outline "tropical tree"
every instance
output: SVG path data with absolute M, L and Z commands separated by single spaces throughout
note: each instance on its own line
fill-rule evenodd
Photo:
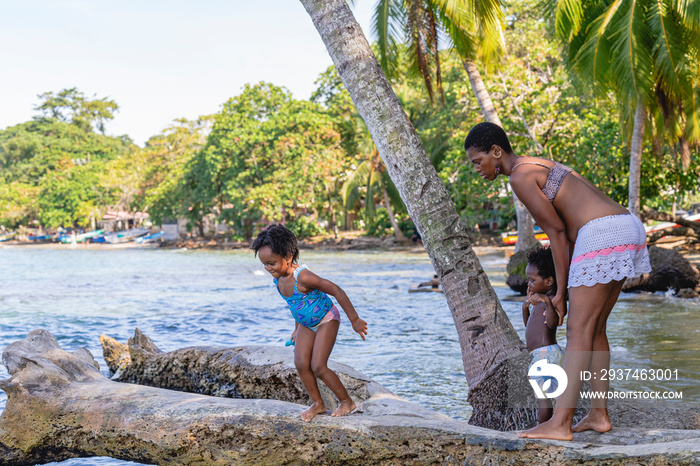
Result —
M 507 395 L 515 392 L 509 382 L 517 381 L 526 390 L 525 369 L 528 357 L 525 348 L 508 320 L 472 247 L 448 193 L 432 165 L 415 131 L 380 67 L 345 0 L 301 0 L 320 35 L 344 83 L 369 130 L 387 169 L 420 233 L 434 268 L 440 277 L 459 336 L 466 377 L 470 388 L 470 399 L 474 412 L 470 422 L 497 428 L 514 428 L 523 424 L 523 410 L 513 405 Z M 522 372 L 514 378 L 513 363 L 520 363 Z
M 379 0 L 376 6 L 373 24 L 373 34 L 377 37 L 379 61 L 389 78 L 396 75 L 395 58 L 398 54 L 399 34 L 408 44 L 411 69 L 422 76 L 431 100 L 433 100 L 433 72 L 436 87 L 444 104 L 444 94 L 439 53 L 441 32 L 446 32 L 454 50 L 460 57 L 485 120 L 503 126 L 475 62 L 480 59 L 485 63 L 492 61 L 504 49 L 503 30 L 503 2 L 499 0 L 476 2 L 461 0 Z M 516 251 L 525 250 L 536 244 L 533 228 L 535 221 L 513 192 L 518 224 L 518 240 Z
M 114 114 L 119 108 L 116 102 L 107 98 L 88 98 L 76 88 L 63 89 L 57 93 L 49 92 L 43 93 L 38 96 L 42 102 L 34 108 L 41 112 L 45 118 L 71 123 L 88 132 L 93 127 L 104 135 L 106 122 L 114 118 Z
M 362 161 L 348 177 L 343 186 L 341 191 L 345 208 L 349 210 L 354 208 L 364 196 L 365 203 L 364 208 L 365 218 L 370 221 L 375 218 L 375 194 L 379 195 L 385 207 L 397 241 L 404 242 L 408 240 L 401 230 L 396 219 L 392 204 L 403 207 L 403 203 L 394 185 L 378 152 L 370 140 L 372 147 L 369 157 Z
M 550 3 L 555 31 L 569 45 L 567 59 L 577 74 L 601 92 L 614 91 L 622 105 L 622 128 L 632 127 L 630 150 L 629 210 L 638 215 L 640 208 L 641 162 L 645 132 L 652 139 L 666 141 L 674 151 L 680 149 L 682 164 L 686 169 L 689 164 L 690 144 L 697 145 L 700 141 L 700 25 L 700 2 L 671 0 L 638 0 L 634 1 L 610 0 L 594 3 L 577 0 L 558 0 Z M 656 123 L 648 131 L 650 119 Z

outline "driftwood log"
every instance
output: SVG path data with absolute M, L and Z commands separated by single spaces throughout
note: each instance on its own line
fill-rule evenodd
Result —
M 244 398 L 264 398 L 309 405 L 310 401 L 301 383 L 293 363 L 293 352 L 288 348 L 269 346 L 224 348 L 216 347 L 191 347 L 164 353 L 160 351 L 150 338 L 143 334 L 138 328 L 125 345 L 105 335 L 100 336 L 104 357 L 112 375 L 112 380 L 217 396 Z M 639 401 L 614 399 L 609 401 L 612 422 L 616 427 L 633 428 L 654 428 L 692 430 L 700 429 L 700 412 L 695 404 L 647 400 Z M 362 402 L 374 396 L 395 396 L 389 390 L 350 367 L 330 360 L 328 365 L 338 374 L 354 400 Z M 590 408 L 590 401 L 579 400 L 574 423 L 584 417 Z M 330 391 L 318 380 L 326 405 L 334 409 L 336 401 Z M 484 395 L 477 390 L 470 392 L 470 398 Z M 512 394 L 503 393 L 503 403 L 507 403 Z M 494 402 L 494 416 L 498 414 L 498 404 Z M 587 382 L 582 389 L 591 390 Z M 519 369 L 522 373 L 526 372 L 527 366 Z M 526 396 L 534 397 L 529 391 Z
M 22 465 L 64 460 L 73 457 L 106 456 L 149 464 L 175 465 L 286 464 L 544 464 L 696 464 L 700 459 L 700 435 L 695 431 L 634 431 L 621 429 L 615 434 L 595 435 L 577 434 L 574 442 L 536 441 L 517 438 L 514 433 L 503 433 L 467 425 L 417 406 L 383 391 L 372 395 L 362 403 L 361 412 L 341 418 L 320 415 L 308 424 L 299 418 L 304 406 L 275 400 L 220 398 L 113 381 L 101 375 L 91 354 L 85 349 L 69 352 L 62 350 L 54 336 L 43 330 L 34 330 L 23 340 L 12 343 L 3 351 L 3 362 L 12 376 L 0 384 L 9 397 L 0 421 L 0 464 Z M 606 446 L 594 440 L 605 437 Z

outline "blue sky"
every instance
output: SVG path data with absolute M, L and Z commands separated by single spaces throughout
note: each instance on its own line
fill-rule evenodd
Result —
M 0 130 L 31 119 L 40 93 L 76 87 L 88 96 L 108 97 L 116 101 L 120 107 L 115 119 L 107 124 L 108 135 L 128 134 L 139 146 L 171 124 L 172 120 L 183 117 L 190 119 L 217 112 L 227 99 L 239 93 L 243 85 L 263 80 L 288 88 L 297 99 L 309 99 L 318 75 L 332 63 L 308 15 L 298 0 L 200 0 L 196 2 L 179 0 L 108 1 L 104 0 L 0 0 Z M 374 0 L 357 0 L 353 10 L 364 31 L 368 34 Z

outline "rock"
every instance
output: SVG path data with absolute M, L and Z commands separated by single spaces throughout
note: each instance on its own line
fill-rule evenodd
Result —
M 688 260 L 677 251 L 673 249 L 666 249 L 654 246 L 648 246 L 651 268 L 651 272 L 632 279 L 627 279 L 623 287 L 623 291 L 647 291 L 652 292 L 672 290 L 676 291 L 687 288 L 695 289 L 700 281 L 700 276 L 697 271 Z M 684 295 L 689 296 L 686 292 Z
M 539 242 L 535 247 L 517 252 L 511 256 L 507 265 L 507 276 L 506 283 L 512 290 L 524 295 L 525 295 L 527 291 L 528 281 L 525 272 L 528 263 L 527 258 L 528 254 L 534 249 L 540 247 Z
M 697 431 L 625 430 L 603 434 L 575 434 L 573 442 L 543 441 L 520 439 L 513 433 L 498 432 L 465 424 L 412 404 L 388 393 L 378 393 L 363 402 L 361 412 L 340 418 L 321 415 L 308 424 L 299 419 L 304 406 L 273 400 L 219 398 L 112 381 L 100 374 L 90 353 L 83 349 L 69 353 L 60 348 L 55 337 L 45 330 L 32 330 L 25 340 L 14 342 L 5 349 L 2 358 L 12 377 L 0 384 L 9 397 L 0 421 L 0 464 L 22 465 L 59 461 L 75 457 L 105 456 L 148 464 L 176 465 L 285 464 L 401 465 L 410 464 L 572 464 L 651 465 L 692 464 L 700 461 L 700 435 Z

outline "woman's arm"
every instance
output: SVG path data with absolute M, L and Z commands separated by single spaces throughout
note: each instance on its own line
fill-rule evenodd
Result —
M 297 288 L 300 292 L 305 293 L 311 292 L 314 288 L 334 297 L 345 313 L 352 324 L 353 328 L 364 340 L 367 333 L 367 324 L 364 320 L 360 319 L 354 307 L 344 291 L 337 285 L 329 280 L 323 279 L 307 269 L 305 269 L 298 275 Z
M 523 202 L 537 224 L 548 235 L 554 263 L 557 286 L 557 293 L 552 299 L 552 303 L 559 317 L 558 324 L 562 325 L 567 311 L 566 304 L 566 295 L 568 282 L 569 262 L 569 243 L 566 231 L 566 226 L 550 202 L 542 192 L 530 170 L 521 170 L 509 178 L 511 185 L 518 198 Z

